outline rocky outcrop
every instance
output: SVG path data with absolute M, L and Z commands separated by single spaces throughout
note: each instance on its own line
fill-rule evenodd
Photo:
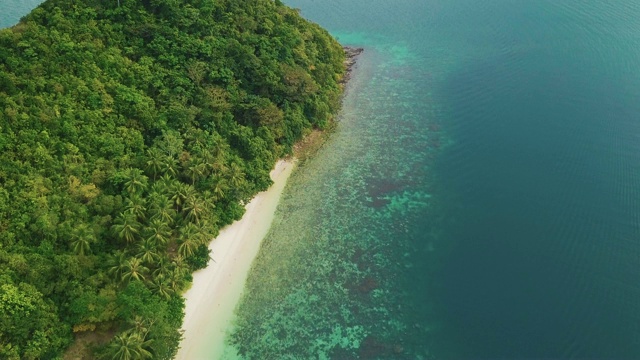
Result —
M 344 46 L 343 48 L 345 52 L 346 56 L 345 63 L 346 71 L 341 83 L 345 84 L 349 81 L 351 77 L 351 73 L 356 62 L 357 58 L 365 49 L 358 47 L 354 47 Z

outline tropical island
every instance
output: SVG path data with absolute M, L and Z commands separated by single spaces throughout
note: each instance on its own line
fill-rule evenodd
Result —
M 193 272 L 206 266 L 211 256 L 208 245 L 222 227 L 242 217 L 248 200 L 271 185 L 270 172 L 278 159 L 291 154 L 294 145 L 310 131 L 329 127 L 340 104 L 345 68 L 345 52 L 329 34 L 277 0 L 86 0 L 48 0 L 11 28 L 0 32 L 0 358 L 16 359 L 101 358 L 110 359 L 173 359 L 178 349 L 184 312 L 184 291 L 190 287 Z

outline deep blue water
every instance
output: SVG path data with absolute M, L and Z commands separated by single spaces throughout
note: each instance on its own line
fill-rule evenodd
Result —
M 448 190 L 458 195 L 458 208 L 449 210 L 457 223 L 443 232 L 454 245 L 438 275 L 442 287 L 436 295 L 443 307 L 444 336 L 450 336 L 457 357 L 502 357 L 636 358 L 640 356 L 639 330 L 640 318 L 638 196 L 640 177 L 640 107 L 637 100 L 640 90 L 637 67 L 640 58 L 637 17 L 640 13 L 637 3 L 623 1 L 611 6 L 590 0 L 559 4 L 540 2 L 526 5 L 499 1 L 501 9 L 483 20 L 513 18 L 496 29 L 509 46 L 483 59 L 470 59 L 441 85 L 440 92 L 450 111 L 445 122 L 456 144 L 443 154 L 437 169 Z M 511 50 L 525 43 L 526 49 Z

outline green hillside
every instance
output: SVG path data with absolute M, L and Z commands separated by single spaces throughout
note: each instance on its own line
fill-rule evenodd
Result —
M 180 295 L 190 284 L 191 273 L 208 262 L 207 244 L 220 228 L 243 215 L 243 204 L 270 184 L 269 172 L 277 158 L 290 154 L 293 144 L 312 128 L 325 128 L 339 106 L 344 56 L 341 46 L 320 27 L 310 23 L 277 0 L 48 0 L 13 28 L 0 30 L 0 359 L 58 359 L 75 339 L 104 344 L 93 349 L 95 357 L 113 359 L 171 359 L 177 349 L 184 302 Z

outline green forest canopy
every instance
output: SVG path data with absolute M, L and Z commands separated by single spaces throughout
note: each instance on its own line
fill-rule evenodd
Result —
M 208 243 L 221 227 L 242 216 L 244 202 L 270 185 L 269 173 L 277 158 L 290 154 L 293 144 L 313 127 L 324 129 L 339 107 L 344 56 L 341 46 L 320 27 L 301 18 L 297 12 L 274 0 L 47 0 L 13 28 L 0 30 L 0 359 L 58 359 L 74 339 L 95 333 L 110 341 L 97 349 L 94 356 L 111 359 L 171 359 L 178 348 L 184 303 L 180 295 L 189 285 L 193 271 L 206 265 L 209 258 Z

